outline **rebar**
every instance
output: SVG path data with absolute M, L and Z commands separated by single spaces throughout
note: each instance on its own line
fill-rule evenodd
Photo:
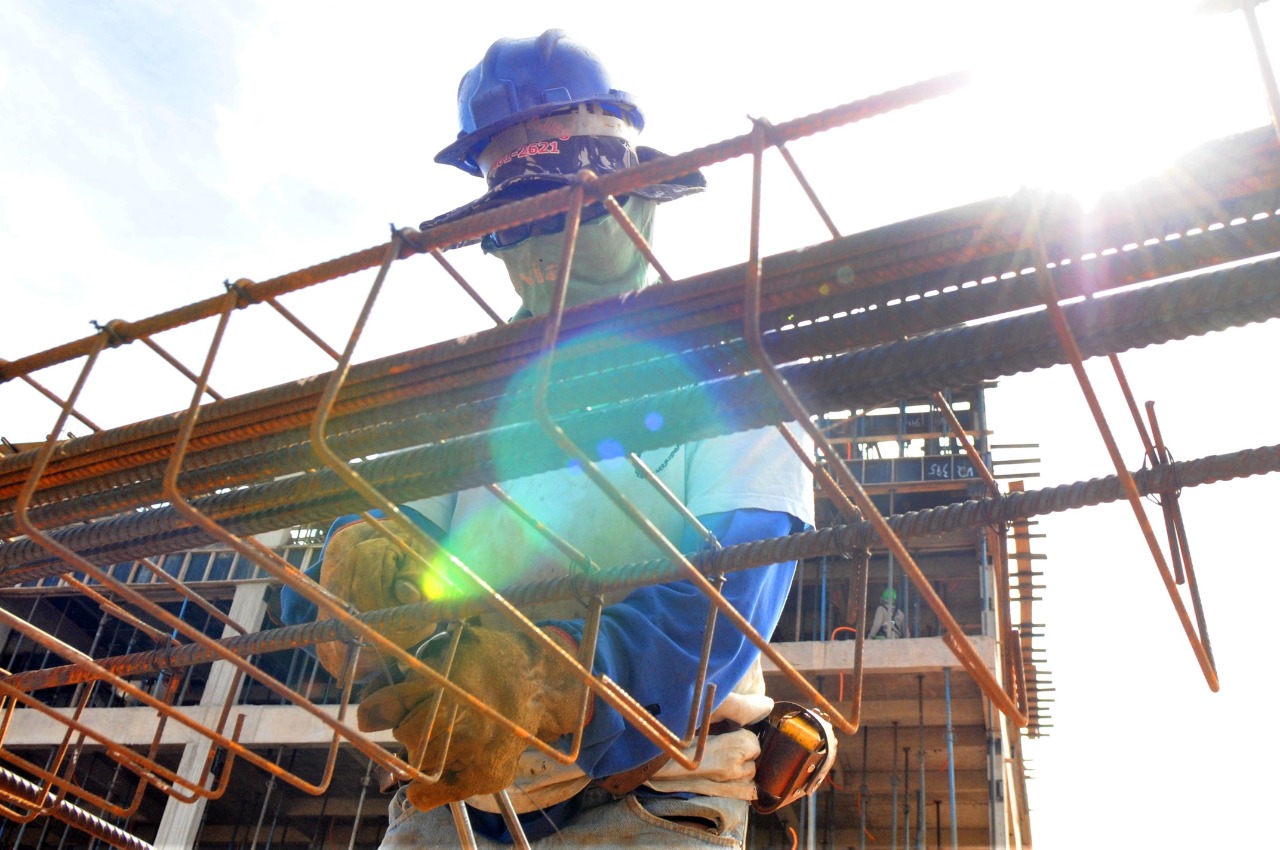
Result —
M 885 518 L 895 534 L 904 539 L 929 537 L 1109 503 L 1125 498 L 1117 476 L 1111 476 L 893 515 Z M 870 523 L 835 526 L 693 554 L 688 559 L 706 576 L 716 575 L 789 560 L 800 560 L 855 553 L 880 541 Z M 589 577 L 579 575 L 500 588 L 502 595 L 517 606 L 577 598 L 584 593 L 604 593 L 630 589 L 677 579 L 682 573 L 663 558 L 604 569 Z M 1187 488 L 1280 471 L 1279 444 L 1181 462 L 1133 474 L 1141 493 L 1156 493 L 1173 486 Z M 337 621 L 323 620 L 222 639 L 218 643 L 226 650 L 245 657 L 349 638 L 351 633 Z M 380 629 L 403 628 L 405 623 L 460 620 L 489 610 L 481 598 L 426 602 L 357 615 L 359 620 Z M 123 678 L 160 670 L 178 669 L 216 660 L 217 655 L 194 643 L 178 647 L 143 652 L 99 660 L 100 666 Z M 58 667 L 0 677 L 0 682 L 28 692 L 92 679 L 77 667 Z
M 777 147 L 834 235 L 834 228 L 784 142 L 953 91 L 964 77 L 951 74 L 775 126 L 759 120 L 748 135 L 597 178 L 584 172 L 575 184 L 436 227 L 394 229 L 391 242 L 258 284 L 241 279 L 222 296 L 137 322 L 112 321 L 88 338 L 0 366 L 0 382 L 88 355 L 84 371 L 44 449 L 0 460 L 0 588 L 77 569 L 105 585 L 99 566 L 221 541 L 290 585 L 297 571 L 248 536 L 379 507 L 393 519 L 399 503 L 549 470 L 573 455 L 589 473 L 595 458 L 581 449 L 608 434 L 633 454 L 786 421 L 809 422 L 809 411 L 863 407 L 1030 370 L 1280 316 L 1277 259 L 1079 303 L 1060 311 L 1058 301 L 1280 250 L 1280 161 L 1274 139 L 1245 134 L 1205 153 L 1191 191 L 1177 179 L 1147 183 L 1087 222 L 1063 199 L 1022 193 L 764 260 L 758 256 L 760 165 L 766 147 Z M 750 262 L 675 285 L 653 287 L 620 304 L 608 301 L 351 368 L 350 352 L 388 268 L 417 253 L 429 253 L 475 298 L 441 253 L 489 232 L 561 211 L 572 212 L 557 291 L 561 307 L 579 209 L 589 191 L 617 215 L 614 196 L 746 153 L 756 155 Z M 831 471 L 818 476 L 834 492 L 853 491 L 864 509 L 847 511 L 848 525 L 688 556 L 656 539 L 666 558 L 495 591 L 476 577 L 472 596 L 355 616 L 302 578 L 297 584 L 332 620 L 215 641 L 195 633 L 191 644 L 100 660 L 57 646 L 74 664 L 0 678 L 5 694 L 42 709 L 30 691 L 101 679 L 143 699 L 123 677 L 223 659 L 243 668 L 249 655 L 332 640 L 386 642 L 380 631 L 407 622 L 454 620 L 498 606 L 537 638 L 545 637 L 519 613 L 523 604 L 687 578 L 704 589 L 712 608 L 746 633 L 711 581 L 725 572 L 788 560 L 858 552 L 883 541 L 914 571 L 899 538 L 1003 523 L 1041 513 L 1276 469 L 1280 446 L 1129 473 L 1118 463 L 1115 477 L 882 518 L 827 444 Z M 198 385 L 187 411 L 63 442 L 56 441 L 99 351 L 140 340 Z M 333 373 L 226 399 L 208 389 L 208 375 L 231 312 L 261 303 L 273 307 L 340 363 Z M 284 294 L 380 264 L 382 268 L 346 353 L 340 356 L 277 301 Z M 200 377 L 155 344 L 153 334 L 216 315 L 222 322 Z M 1027 713 L 1021 657 L 1009 654 L 1014 694 L 983 684 L 991 675 L 956 624 L 948 624 L 947 646 L 1010 717 Z M 681 740 L 636 705 L 626 718 L 684 766 L 696 765 L 680 752 L 692 739 L 702 689 L 694 687 L 689 731 Z M 223 748 L 269 770 L 267 762 L 222 734 L 230 702 L 216 731 L 177 718 Z M 1065 317 L 1087 330 L 1063 350 L 1047 329 Z M 0 789 L 10 801 L 31 800 L 37 815 L 58 796 L 11 791 L 0 774 Z M 354 732 L 348 737 L 379 764 L 399 766 L 398 760 Z M 336 733 L 321 786 L 270 770 L 312 794 L 324 789 L 336 755 Z M 1041 312 L 964 326 L 1034 306 L 1045 291 L 1053 296 Z M 600 686 L 591 690 L 620 710 L 630 695 Z M 209 795 L 203 776 L 188 793 L 161 787 L 181 801 Z M 669 426 L 655 434 L 640 424 L 656 409 Z M 536 368 L 537 385 L 512 387 L 513 376 Z M 947 612 L 907 570 L 941 620 Z M 592 685 L 588 650 L 577 672 Z M 773 657 L 764 636 L 749 634 L 763 654 Z M 921 781 L 917 843 L 925 830 Z M 302 694 L 272 687 L 295 703 L 309 702 Z M 39 629 L 23 621 L 5 620 L 25 633 Z M 588 330 L 598 338 L 560 345 Z M 639 246 L 665 280 L 657 256 Z M 1002 639 L 1021 649 L 1015 628 Z M 417 671 L 421 663 L 391 645 Z M 329 468 L 314 472 L 317 451 Z
M 1275 150 L 1251 137 L 1232 141 L 1208 167 L 1197 159 L 1198 192 L 1178 192 L 1178 181 L 1127 197 L 1125 206 L 1084 219 L 1060 198 L 1028 194 L 983 202 L 771 258 L 763 265 L 767 291 L 764 316 L 775 325 L 922 297 L 934 309 L 915 311 L 915 327 L 900 325 L 901 310 L 879 310 L 875 322 L 864 322 L 862 345 L 1035 304 L 1032 288 L 1002 279 L 1025 268 L 1031 258 L 1017 248 L 1032 226 L 1058 262 L 1058 286 L 1064 296 L 1080 295 L 1280 248 L 1280 227 L 1271 215 L 1280 178 Z M 413 352 L 354 371 L 340 414 L 388 403 L 406 386 L 430 382 L 415 389 L 419 396 L 431 393 L 443 407 L 501 393 L 506 379 L 536 352 L 537 321 L 498 329 L 464 341 Z M 621 346 L 615 354 L 623 358 L 636 334 L 652 343 L 689 349 L 708 339 L 722 339 L 738 318 L 740 269 L 729 268 L 669 287 L 651 287 L 622 307 L 612 302 L 566 315 L 566 328 L 601 327 L 601 339 L 561 360 L 597 367 L 601 353 Z M 314 379 L 248 394 L 233 403 L 209 405 L 192 448 L 194 452 L 286 430 L 277 440 L 301 441 L 287 429 L 304 427 L 320 385 Z M 59 484 L 76 470 L 98 477 L 127 461 L 129 469 L 150 456 L 158 460 L 172 440 L 173 417 L 163 417 L 103 435 L 67 441 L 54 459 L 44 486 Z M 20 458 L 0 459 L 0 504 L 15 478 L 30 462 Z M 772 334 L 770 344 L 820 337 L 821 323 L 800 333 Z M 822 352 L 771 349 L 771 356 L 783 361 Z M 1209 229 L 1236 214 L 1246 217 L 1237 227 Z M 1222 202 L 1209 204 L 1203 199 L 1210 190 Z M 1109 244 L 1133 249 L 1107 254 Z M 0 377 L 17 367 L 0 363 Z M 643 346 L 638 355 L 651 359 L 653 350 Z M 1245 180 L 1241 161 L 1253 169 Z
M 156 850 L 153 846 L 137 838 L 123 830 L 60 798 L 55 798 L 50 804 L 49 815 L 111 846 L 123 850 Z M 0 767 L 0 792 L 7 796 L 31 799 L 39 793 L 38 787 L 19 776 Z
M 966 73 L 951 73 L 789 121 L 775 127 L 776 139 L 794 140 L 955 92 L 967 82 Z M 431 229 L 403 250 L 402 256 L 476 242 L 484 234 L 568 210 L 570 189 L 548 192 Z M 598 182 L 601 193 L 617 197 L 744 154 L 750 150 L 750 135 L 744 135 L 605 175 Z M 359 251 L 244 288 L 239 292 L 243 306 L 378 266 L 389 247 L 385 244 Z M 111 331 L 119 343 L 140 339 L 218 314 L 221 310 L 221 298 L 211 298 L 137 322 L 117 322 Z M 0 365 L 0 382 L 81 356 L 91 348 L 95 337 L 89 337 Z
M 945 387 L 963 386 L 1065 362 L 1043 313 L 1031 313 L 784 367 L 783 373 L 810 410 L 868 407 L 890 399 L 920 395 Z M 1269 259 L 1071 305 L 1066 308 L 1085 356 L 1096 356 L 1170 341 L 1280 316 L 1280 260 Z M 758 376 L 745 376 L 689 386 L 561 418 L 562 427 L 580 444 L 595 445 L 606 435 L 639 452 L 724 433 L 726 427 L 741 430 L 787 420 L 788 414 Z M 545 471 L 561 464 L 563 456 L 530 422 L 369 460 L 360 466 L 362 475 L 389 496 L 401 502 L 496 482 L 495 456 L 507 457 L 502 474 L 511 477 Z M 195 505 L 237 534 L 252 534 L 321 521 L 366 507 L 331 472 L 317 472 L 193 500 Z M 184 525 L 171 508 L 158 509 L 115 517 L 53 533 L 52 537 L 100 565 L 208 544 L 207 536 Z M 0 587 L 63 572 L 27 540 L 0 544 Z M 660 409 L 669 427 L 656 434 L 643 426 L 644 415 Z M 372 452 L 394 449 L 371 434 L 366 448 Z

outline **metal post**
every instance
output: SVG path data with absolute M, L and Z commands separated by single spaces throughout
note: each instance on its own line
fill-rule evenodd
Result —
M 954 732 L 952 718 L 951 667 L 944 667 L 944 676 L 946 712 L 946 737 L 948 757 L 948 782 L 951 844 L 952 850 L 958 850 L 958 839 L 956 817 L 956 789 L 954 759 Z
M 249 850 L 256 850 L 259 838 L 273 790 L 277 783 L 277 778 L 273 775 L 269 775 L 266 784 L 257 823 L 249 846 Z M 279 766 L 283 753 L 283 749 L 277 751 L 275 762 Z
M 817 809 L 817 793 L 809 795 L 806 799 L 806 810 L 807 814 L 805 826 L 805 841 L 807 850 L 816 850 L 816 831 Z
M 822 641 L 827 639 L 827 627 L 826 614 L 827 610 L 828 570 L 827 556 L 824 556 L 820 563 L 820 589 L 818 619 L 818 634 L 816 640 Z
M 989 701 L 984 699 L 984 705 L 987 715 L 987 754 L 988 790 L 988 810 L 989 832 L 994 848 L 1002 818 L 997 812 L 997 783 L 999 774 L 996 756 L 996 739 L 994 710 Z
M 989 582 L 988 567 L 990 556 L 987 535 L 982 533 L 980 545 L 980 561 L 979 566 L 981 619 L 983 635 L 990 636 L 994 630 L 991 623 L 992 617 Z
M 365 774 L 362 781 L 361 791 L 354 819 L 353 820 L 351 834 L 348 846 L 348 850 L 354 850 L 358 830 L 360 823 L 363 806 L 365 802 L 367 791 L 371 783 L 371 778 L 374 762 L 370 760 Z
M 277 795 L 276 803 L 268 833 L 264 850 L 271 850 L 274 840 L 276 829 L 278 825 L 280 815 L 286 795 L 286 789 L 282 788 L 281 793 Z M 290 769 L 292 769 L 293 759 L 291 756 L 290 765 Z M 296 749 L 292 755 L 296 755 Z
M 911 798 L 910 787 L 910 770 L 909 761 L 910 747 L 904 747 L 903 773 L 904 779 L 903 808 L 903 850 L 910 848 L 911 823 L 910 818 L 910 802 Z
M 859 840 L 859 850 L 866 850 L 867 827 L 866 822 L 866 812 L 868 792 L 867 775 L 867 764 L 869 741 L 869 727 L 864 726 L 862 730 L 863 734 L 863 753 L 859 808 L 859 825 L 860 829 Z
M 898 747 L 898 721 L 894 720 L 893 725 L 893 745 L 891 753 L 891 787 L 892 791 L 891 800 L 892 825 L 890 846 L 892 850 L 896 850 L 897 846 L 898 820 L 898 793 L 899 781 L 896 769 L 896 754 Z
M 917 758 L 919 766 L 919 785 L 918 792 L 916 846 L 917 850 L 924 850 L 926 823 L 926 782 L 924 741 L 925 737 L 924 728 L 923 692 L 924 674 L 918 674 L 919 737 L 919 744 L 917 750 Z

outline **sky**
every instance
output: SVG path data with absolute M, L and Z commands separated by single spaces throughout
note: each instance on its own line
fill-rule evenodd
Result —
M 793 145 L 793 150 L 843 232 L 850 233 L 1033 186 L 1071 191 L 1087 207 L 1102 192 L 1145 176 L 1200 142 L 1267 124 L 1269 114 L 1242 14 L 1195 15 L 1190 2 L 790 2 L 758 13 L 659 0 L 602 11 L 598 4 L 433 4 L 417 2 L 320 3 L 34 2 L 0 0 L 0 357 L 13 359 L 91 334 L 91 322 L 142 318 L 219 294 L 226 280 L 266 278 L 385 242 L 389 225 L 413 225 L 480 195 L 480 181 L 431 160 L 456 134 L 455 85 L 494 39 L 562 27 L 605 59 L 616 85 L 634 94 L 647 116 L 643 142 L 673 154 L 745 133 L 753 116 L 780 122 L 957 69 L 974 72 L 964 92 Z M 1268 622 L 1280 590 L 1268 508 L 1280 492 L 1275 475 L 1188 489 L 1182 502 L 1223 687 L 1208 691 L 1127 506 L 1104 506 L 1041 519 L 1048 662 L 1056 688 L 1051 735 L 1031 744 L 1033 833 L 1038 848 L 1252 844 L 1273 788 L 1260 781 L 1280 752 L 1260 714 L 1271 704 Z M 1155 400 L 1166 440 L 1179 460 L 1274 443 L 1280 413 L 1270 369 L 1280 358 L 1280 328 L 1273 322 L 1121 356 L 1138 401 Z M 1002 380 L 989 401 L 995 443 L 1039 443 L 1036 488 L 1113 472 L 1069 370 L 1052 369 Z M 662 208 L 655 246 L 676 277 L 743 261 L 747 247 L 745 162 L 707 169 L 710 192 Z M 357 353 L 361 360 L 483 329 L 489 323 L 422 257 L 397 266 Z M 106 353 L 85 390 L 80 409 L 100 425 L 114 426 L 185 407 L 192 391 L 151 353 L 137 345 Z M 323 370 L 328 362 L 283 323 L 237 314 L 210 384 L 228 396 Z M 774 164 L 766 170 L 765 253 L 821 242 L 827 234 Z M 291 308 L 340 348 L 369 279 L 356 275 L 290 300 Z M 17 380 L 0 386 L 0 435 L 16 441 L 41 439 L 56 411 Z M 500 267 L 474 250 L 449 257 L 503 313 L 515 308 Z M 1090 364 L 1127 459 L 1137 467 L 1141 449 L 1102 364 Z M 208 345 L 207 324 L 158 340 L 194 369 Z M 1257 12 L 1273 57 L 1280 44 L 1280 3 Z M 75 370 L 54 367 L 38 378 L 64 392 Z

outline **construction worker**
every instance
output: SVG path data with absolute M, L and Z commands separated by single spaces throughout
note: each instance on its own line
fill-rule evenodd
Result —
M 880 601 L 875 613 L 869 635 L 873 639 L 896 639 L 902 637 L 905 633 L 905 614 L 896 607 L 897 591 L 890 587 L 885 589 L 881 594 Z
M 714 734 L 698 767 L 690 770 L 664 758 L 657 747 L 604 701 L 593 697 L 577 762 L 563 766 L 483 718 L 462 712 L 439 783 L 409 783 L 393 798 L 384 848 L 458 846 L 457 827 L 445 803 L 463 799 L 479 847 L 504 847 L 512 842 L 494 794 L 504 787 L 534 847 L 688 846 L 743 846 L 759 743 L 754 733 L 740 727 L 770 714 L 756 647 L 722 617 L 715 627 L 707 681 L 716 685 Z M 614 87 L 598 58 L 559 30 L 535 38 L 499 39 L 460 83 L 458 138 L 435 158 L 488 181 L 484 197 L 422 225 L 425 230 L 509 200 L 567 185 L 584 166 L 600 174 L 633 166 L 659 154 L 634 143 L 645 122 L 633 97 Z M 813 524 L 812 482 L 807 469 L 775 429 L 762 429 L 646 452 L 640 457 L 725 546 L 794 533 Z M 683 580 L 606 598 L 594 666 L 679 737 L 687 728 L 709 606 L 705 595 Z M 549 743 L 574 732 L 583 686 L 542 648 L 499 616 L 463 628 L 451 677 Z M 569 575 L 575 565 L 487 489 L 480 489 L 405 504 L 404 510 L 458 559 L 497 587 Z M 501 487 L 547 527 L 603 567 L 649 560 L 661 554 L 654 543 L 572 464 L 566 469 L 504 482 Z M 330 530 L 321 581 L 364 611 L 431 597 L 430 577 L 367 524 L 343 519 Z M 647 285 L 648 264 L 616 220 L 598 208 L 583 214 L 567 287 L 567 303 L 615 302 Z M 550 310 L 564 236 L 563 216 L 485 237 L 481 248 L 502 260 L 522 303 L 517 318 L 544 315 Z M 433 688 L 423 679 L 412 677 L 366 693 L 359 708 L 362 729 L 390 729 L 427 770 L 440 755 L 438 736 L 423 744 Z M 770 636 L 778 620 L 795 570 L 792 562 L 730 573 L 721 591 L 762 635 Z M 676 510 L 628 464 L 624 446 L 603 452 L 597 468 L 670 539 L 689 552 L 701 543 Z M 656 206 L 702 190 L 705 181 L 698 173 L 618 199 L 641 234 L 651 239 Z M 524 611 L 566 649 L 577 652 L 586 606 L 575 601 L 534 606 Z M 420 657 L 438 663 L 447 641 L 438 637 L 417 648 Z M 419 633 L 394 637 L 407 647 L 422 639 Z

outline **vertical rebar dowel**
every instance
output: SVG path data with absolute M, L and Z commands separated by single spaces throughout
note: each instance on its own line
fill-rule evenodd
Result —
M 1001 820 L 1002 807 L 998 806 L 997 793 L 997 788 L 999 780 L 999 761 L 997 751 L 997 739 L 995 731 L 995 708 L 987 701 L 985 705 L 987 717 L 986 747 L 987 751 L 986 756 L 988 779 L 988 829 L 991 836 L 996 835 L 997 827 Z
M 1269 114 L 1273 128 L 1280 139 L 1280 87 L 1278 87 L 1256 16 L 1255 0 L 1244 0 L 1240 4 L 1249 29 L 1266 95 Z
M 56 850 L 65 850 L 67 840 L 72 829 L 72 825 L 69 823 L 64 823 L 63 832 L 60 837 Z
M 316 821 L 316 825 L 311 838 L 308 843 L 307 850 L 315 850 L 321 846 L 320 841 L 320 835 L 326 823 L 326 819 L 327 805 L 331 795 L 324 795 L 322 799 L 320 811 Z M 332 818 L 329 818 L 329 822 L 332 823 Z

